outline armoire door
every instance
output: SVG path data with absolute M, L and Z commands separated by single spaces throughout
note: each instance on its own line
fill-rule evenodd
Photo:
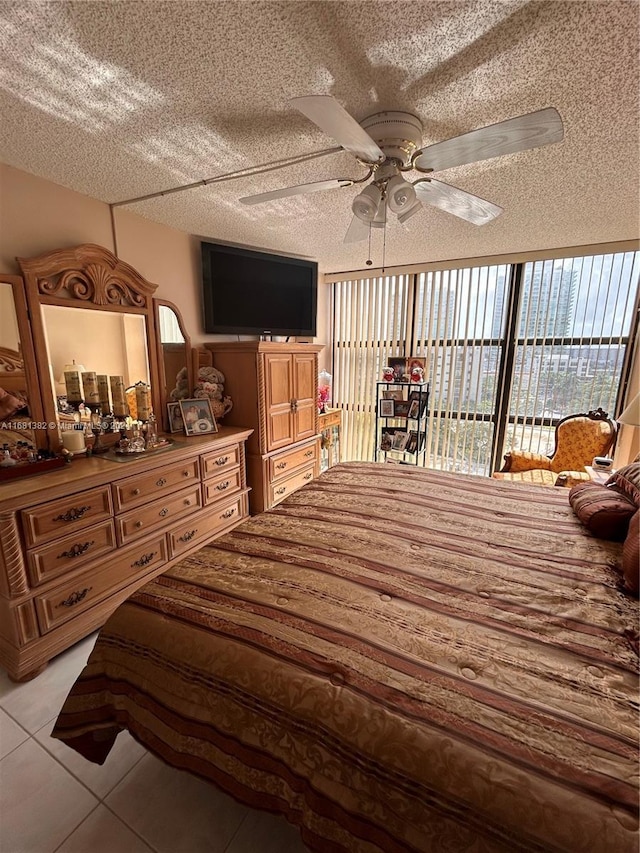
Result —
M 266 421 L 265 428 L 267 452 L 286 446 L 297 440 L 294 436 L 293 391 L 294 386 L 293 377 L 293 364 L 291 355 L 282 353 L 266 353 L 262 356 L 264 360 L 265 394 L 265 411 Z
M 317 418 L 318 414 L 317 403 L 317 353 L 296 353 L 291 356 L 292 360 L 294 412 L 293 441 L 299 441 L 311 437 L 317 433 Z

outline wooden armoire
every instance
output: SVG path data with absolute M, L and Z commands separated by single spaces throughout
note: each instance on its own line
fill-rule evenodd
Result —
M 233 399 L 233 409 L 225 417 L 225 424 L 231 426 L 240 425 L 254 430 L 247 443 L 247 477 L 250 488 L 250 507 L 253 514 L 274 506 L 286 496 L 318 475 L 320 468 L 320 443 L 317 400 L 318 354 L 323 348 L 319 345 L 262 341 L 242 341 L 238 342 L 206 343 L 206 348 L 212 353 L 214 366 L 225 375 L 225 393 Z

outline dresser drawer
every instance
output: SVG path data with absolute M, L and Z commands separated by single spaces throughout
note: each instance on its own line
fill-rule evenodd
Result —
M 272 506 L 284 499 L 288 495 L 297 489 L 314 479 L 315 470 L 312 464 L 310 467 L 301 470 L 286 479 L 270 484 L 270 505 Z
M 199 480 L 198 459 L 191 459 L 178 464 L 162 467 L 151 473 L 136 477 L 131 477 L 112 484 L 114 503 L 117 512 L 138 506 L 152 499 L 158 498 L 164 493 L 168 493 Z
M 269 458 L 269 479 L 271 483 L 286 477 L 294 470 L 303 466 L 307 467 L 311 464 L 317 464 L 318 460 L 318 442 L 279 453 Z
M 89 570 L 77 576 L 73 580 L 59 586 L 55 591 L 51 591 L 35 598 L 36 610 L 41 631 L 45 633 L 89 608 L 117 590 L 121 590 L 138 577 L 142 577 L 154 569 L 158 569 L 167 561 L 166 542 L 163 534 L 149 541 L 119 552 L 117 562 L 110 560 L 100 568 Z
M 170 555 L 173 559 L 200 542 L 209 539 L 215 534 L 222 531 L 229 525 L 246 516 L 245 500 L 243 495 L 232 500 L 228 500 L 213 509 L 209 509 L 204 512 L 183 521 L 168 531 Z
M 68 497 L 48 502 L 21 512 L 24 533 L 28 548 L 36 546 L 72 532 L 93 525 L 97 522 L 111 517 L 112 507 L 109 486 L 84 491 Z
M 80 567 L 113 550 L 116 546 L 113 522 L 109 520 L 61 538 L 47 545 L 27 552 L 27 559 L 30 580 L 33 585 L 45 582 Z
M 241 460 L 240 445 L 231 445 L 215 452 L 206 454 L 202 456 L 202 473 L 203 479 L 218 475 L 222 472 L 239 465 Z
M 242 489 L 241 474 L 239 469 L 229 471 L 223 475 L 216 478 L 211 478 L 203 483 L 204 499 L 204 504 L 207 505 L 219 500 Z
M 170 522 L 202 508 L 202 497 L 200 484 L 198 483 L 181 491 L 152 502 L 116 517 L 116 526 L 119 543 L 123 545 L 133 540 L 165 526 Z

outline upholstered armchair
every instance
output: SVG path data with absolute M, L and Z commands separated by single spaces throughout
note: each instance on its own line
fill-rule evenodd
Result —
M 567 416 L 558 423 L 555 433 L 555 450 L 550 456 L 524 451 L 513 450 L 505 455 L 505 462 L 500 472 L 495 472 L 492 477 L 507 481 L 554 486 L 571 486 L 578 482 L 591 479 L 584 467 L 590 465 L 595 456 L 606 456 L 615 443 L 617 426 L 602 409 L 598 409 L 590 412 Z

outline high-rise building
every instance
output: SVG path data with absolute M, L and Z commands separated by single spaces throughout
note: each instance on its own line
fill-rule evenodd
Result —
M 551 262 L 525 264 L 525 269 L 518 335 L 521 338 L 538 338 L 561 337 L 568 335 L 571 329 L 572 312 L 578 274 L 572 270 L 564 270 L 560 264 L 556 265 Z

